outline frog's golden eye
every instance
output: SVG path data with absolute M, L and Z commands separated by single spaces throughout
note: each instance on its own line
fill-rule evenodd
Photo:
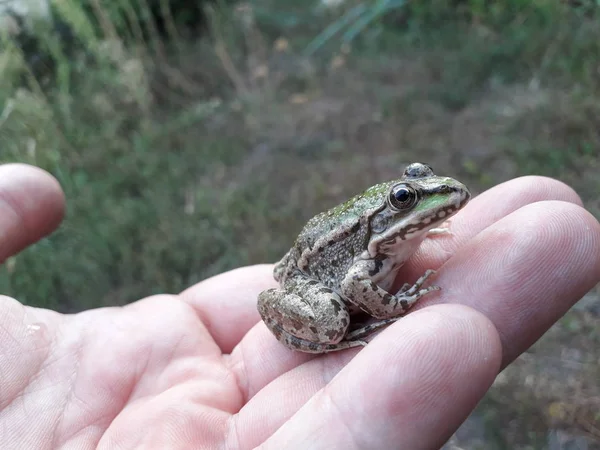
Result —
M 400 210 L 405 210 L 411 208 L 416 202 L 417 198 L 417 194 L 413 188 L 405 184 L 398 184 L 392 188 L 389 197 L 389 201 L 390 205 L 395 209 Z

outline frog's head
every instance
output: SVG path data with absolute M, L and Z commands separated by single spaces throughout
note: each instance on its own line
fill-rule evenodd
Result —
M 377 185 L 382 205 L 370 218 L 370 227 L 371 233 L 368 245 L 368 251 L 371 256 L 380 253 L 399 256 L 399 252 L 412 252 L 426 236 L 429 230 L 441 224 L 455 214 L 467 204 L 471 196 L 467 187 L 453 178 L 436 176 L 430 166 L 420 163 L 413 163 L 406 168 L 401 179 Z

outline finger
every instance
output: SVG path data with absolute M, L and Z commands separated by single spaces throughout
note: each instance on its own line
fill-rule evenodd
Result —
M 272 334 L 263 323 L 259 322 L 251 329 L 240 343 L 232 352 L 228 362 L 230 369 L 237 377 L 242 394 L 246 401 L 250 399 L 265 386 L 281 375 L 318 356 L 297 351 L 292 351 L 280 343 Z M 354 355 L 358 349 L 350 349 L 340 353 L 346 355 Z M 332 353 L 326 357 L 337 358 L 339 353 Z
M 492 223 L 513 212 L 525 205 L 548 200 L 557 200 L 572 203 L 582 207 L 582 201 L 576 192 L 569 186 L 558 180 L 540 176 L 523 176 L 497 185 L 475 197 L 465 208 L 458 222 L 462 225 L 468 225 L 469 233 L 460 233 L 462 238 L 472 236 Z
M 590 213 L 575 204 L 556 201 L 546 201 L 527 205 L 503 218 L 480 233 L 456 252 L 453 258 L 446 263 L 435 282 L 441 286 L 444 294 L 417 305 L 417 309 L 438 302 L 457 302 L 473 307 L 487 316 L 495 325 L 501 335 L 504 352 L 504 366 L 530 346 L 577 301 L 600 280 L 600 224 Z
M 432 303 L 438 302 L 467 305 L 481 312 L 491 320 L 500 334 L 504 366 L 535 342 L 576 301 L 600 280 L 600 224 L 587 212 L 575 204 L 551 201 L 532 204 L 518 210 L 489 227 L 461 249 L 443 268 L 437 281 L 444 289 L 426 308 L 421 304 L 417 305 L 417 310 L 382 332 L 380 336 L 386 336 L 419 312 L 430 310 Z M 292 370 L 290 366 L 250 400 L 248 405 L 259 404 L 269 398 L 270 416 L 253 411 L 257 418 L 268 422 L 272 430 L 285 422 L 302 404 L 327 383 L 332 374 L 355 354 L 343 351 L 336 360 L 331 360 L 332 355 L 316 359 Z M 249 393 L 256 392 L 269 380 L 263 375 L 275 376 L 270 366 L 260 371 L 253 358 L 247 363 L 246 374 L 255 375 L 256 386 L 250 378 Z M 377 341 L 377 337 L 362 352 L 369 351 Z M 405 341 L 402 337 L 391 340 L 396 344 Z M 251 333 L 260 331 L 258 325 Z M 277 392 L 283 392 L 282 398 L 278 397 Z
M 324 387 L 355 357 L 359 350 L 355 349 L 331 353 L 325 356 L 320 357 L 288 351 L 280 345 L 281 356 L 285 358 L 282 365 L 290 368 L 279 376 L 270 380 L 265 380 L 261 390 L 257 392 L 249 392 L 245 405 L 234 418 L 236 430 L 239 436 L 244 436 L 244 442 L 248 448 L 253 448 L 265 440 L 296 413 L 311 397 Z M 253 379 L 252 373 L 247 373 L 247 379 Z M 290 361 L 293 357 L 300 358 L 295 361 Z M 260 383 L 249 388 L 258 388 Z M 250 368 L 259 364 L 248 364 Z M 276 360 L 279 354 L 271 359 Z M 304 359 L 300 359 L 303 354 Z
M 495 186 L 477 196 L 458 214 L 452 218 L 450 228 L 452 235 L 443 235 L 425 240 L 416 253 L 401 270 L 395 288 L 399 288 L 406 280 L 416 280 L 427 269 L 439 267 L 447 261 L 459 247 L 483 230 L 507 215 L 526 205 L 542 201 L 557 200 L 571 203 L 582 206 L 581 200 L 575 191 L 567 185 L 555 179 L 538 176 L 523 176 Z
M 262 290 L 277 286 L 272 273 L 272 265 L 265 264 L 240 268 L 226 272 L 203 281 L 180 293 L 182 299 L 192 306 L 219 346 L 224 353 L 230 353 L 249 329 L 257 323 L 260 319 L 257 308 L 257 297 Z
M 62 219 L 64 212 L 64 195 L 56 179 L 46 172 L 38 168 L 22 164 L 7 164 L 0 166 L 0 262 L 50 233 L 56 228 Z
M 456 305 L 440 305 L 415 313 L 396 323 L 374 340 L 288 420 L 284 422 L 280 412 L 285 405 L 267 401 L 269 411 L 276 416 L 277 420 L 261 414 L 243 416 L 248 405 L 242 411 L 236 426 L 237 432 L 257 441 L 265 437 L 252 424 L 261 419 L 272 429 L 281 421 L 282 425 L 260 448 L 324 448 L 399 448 L 424 449 L 439 448 L 452 434 L 473 409 L 494 380 L 500 365 L 501 349 L 496 329 L 484 316 L 468 308 Z M 305 385 L 288 392 L 288 397 L 306 397 Z
M 438 268 L 463 245 L 487 227 L 492 225 L 506 215 L 510 214 L 531 202 L 538 202 L 548 198 L 559 198 L 576 205 L 581 202 L 572 189 L 562 183 L 552 179 L 541 177 L 523 177 L 497 186 L 475 198 L 471 203 L 452 220 L 452 236 L 429 239 L 423 244 L 424 249 L 408 262 L 408 274 L 402 269 L 398 284 L 418 278 L 428 268 Z M 289 351 L 277 341 L 263 324 L 259 323 L 247 333 L 239 348 L 233 351 L 231 364 L 242 381 L 241 385 L 247 387 L 246 396 L 250 398 L 272 380 L 313 357 Z M 446 295 L 453 283 L 462 283 L 460 270 L 464 267 L 465 271 L 472 272 L 468 256 L 460 264 L 454 265 L 457 275 L 449 281 L 441 277 L 447 269 L 443 266 L 434 282 L 442 287 L 442 291 L 439 295 L 423 299 L 416 308 L 436 302 L 448 302 Z M 481 288 L 476 301 L 486 299 L 485 280 L 471 282 Z M 484 243 L 483 254 L 495 247 L 490 243 Z M 537 242 L 548 249 L 553 247 L 554 242 Z M 512 228 L 516 233 L 523 228 L 513 222 Z M 533 230 L 534 234 L 545 228 L 546 224 L 538 223 L 539 230 Z M 262 349 L 259 355 L 255 353 L 256 348 Z M 529 250 L 534 256 L 537 249 Z M 520 238 L 527 240 L 527 235 Z M 255 298 L 247 301 L 255 302 Z M 566 206 L 570 203 L 560 203 Z M 488 256 L 493 260 L 493 255 Z

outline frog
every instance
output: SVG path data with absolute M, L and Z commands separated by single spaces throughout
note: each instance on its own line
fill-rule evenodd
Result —
M 453 178 L 435 175 L 431 165 L 417 162 L 407 165 L 400 178 L 377 184 L 343 203 L 315 216 L 306 223 L 289 251 L 274 265 L 273 276 L 279 287 L 266 289 L 258 295 L 257 306 L 261 318 L 271 332 L 283 345 L 292 350 L 315 354 L 327 353 L 367 345 L 367 338 L 404 316 L 421 298 L 441 289 L 438 285 L 425 286 L 426 281 L 437 272 L 429 268 L 412 284 L 406 283 L 395 293 L 390 293 L 400 269 L 417 250 L 426 238 L 450 233 L 450 219 L 466 205 L 472 196 L 465 185 Z M 373 322 L 353 328 L 360 315 L 368 317 Z

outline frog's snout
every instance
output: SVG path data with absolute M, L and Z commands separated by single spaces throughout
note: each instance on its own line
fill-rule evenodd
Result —
M 464 184 L 460 183 L 459 182 L 456 190 L 456 194 L 458 194 L 459 198 L 459 210 L 463 207 L 469 202 L 471 198 L 471 194 L 469 190 Z

